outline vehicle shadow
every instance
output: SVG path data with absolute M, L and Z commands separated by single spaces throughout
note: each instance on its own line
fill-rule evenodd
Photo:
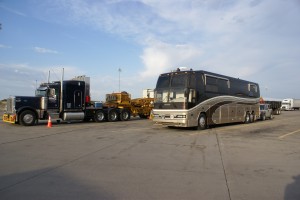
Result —
M 299 200 L 300 198 L 300 175 L 298 175 L 293 177 L 293 182 L 287 185 L 285 189 L 284 196 L 284 200 Z

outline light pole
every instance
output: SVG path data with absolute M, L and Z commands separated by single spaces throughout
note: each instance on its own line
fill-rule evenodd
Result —
M 118 69 L 119 75 L 119 92 L 121 92 L 120 89 L 120 74 L 122 70 L 121 69 L 121 68 Z

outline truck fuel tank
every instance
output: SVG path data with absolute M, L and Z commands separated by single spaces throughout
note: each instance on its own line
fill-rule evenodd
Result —
M 64 121 L 75 120 L 83 120 L 84 118 L 84 112 L 65 112 L 63 115 L 63 119 Z
M 48 103 L 48 98 L 46 97 L 42 97 L 41 100 L 41 109 L 43 110 L 47 110 L 48 106 L 47 107 Z

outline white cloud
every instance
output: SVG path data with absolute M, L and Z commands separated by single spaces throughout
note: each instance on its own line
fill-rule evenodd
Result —
M 141 57 L 142 60 L 146 69 L 146 70 L 141 73 L 141 78 L 147 78 L 155 76 L 156 77 L 161 73 L 184 66 L 193 64 L 190 61 L 196 61 L 202 54 L 202 50 L 191 45 L 179 45 L 169 44 L 161 42 L 155 41 L 150 41 L 148 47 L 144 49 L 144 51 Z
M 40 53 L 44 53 L 42 54 L 47 53 L 54 54 L 58 54 L 58 52 L 57 51 L 45 48 L 37 47 L 35 47 L 33 48 L 35 52 Z
M 52 0 L 44 4 L 44 9 L 36 9 L 45 12 L 44 19 L 60 22 L 61 18 L 66 19 L 65 23 L 71 22 L 78 25 L 83 25 L 123 37 L 132 39 L 143 47 L 140 57 L 144 65 L 140 75 L 141 79 L 157 77 L 159 73 L 166 72 L 179 66 L 185 66 L 197 69 L 203 69 L 260 82 L 266 81 L 273 82 L 272 76 L 260 77 L 261 72 L 268 73 L 281 72 L 277 69 L 285 69 L 287 62 L 291 71 L 298 71 L 300 60 L 298 55 L 300 39 L 300 5 L 298 0 L 283 1 L 279 0 L 251 0 L 247 1 L 231 0 L 190 1 L 182 0 L 153 0 L 125 1 L 119 0 L 111 1 L 107 0 L 101 1 L 77 0 L 70 1 L 64 0 Z M 60 18 L 47 17 L 47 13 L 54 14 Z M 286 81 L 281 78 L 282 84 Z

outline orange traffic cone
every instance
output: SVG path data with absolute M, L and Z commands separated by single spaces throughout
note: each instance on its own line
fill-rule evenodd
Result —
M 50 128 L 52 127 L 51 117 L 49 116 L 47 127 Z

